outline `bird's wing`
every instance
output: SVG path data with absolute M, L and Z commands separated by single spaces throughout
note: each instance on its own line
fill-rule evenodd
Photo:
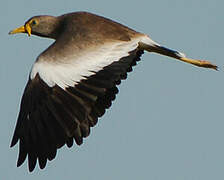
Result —
M 32 171 L 35 167 L 37 160 L 41 169 L 45 167 L 47 160 L 51 160 L 55 158 L 57 150 L 65 144 L 70 148 L 73 144 L 73 138 L 78 145 L 83 144 L 83 138 L 88 136 L 90 132 L 90 127 L 93 127 L 97 122 L 98 118 L 104 114 L 106 109 L 110 107 L 113 100 L 118 92 L 116 85 L 120 84 L 121 80 L 127 78 L 127 72 L 132 71 L 132 66 L 136 65 L 136 61 L 140 60 L 140 56 L 144 52 L 138 48 L 139 39 L 135 39 L 130 41 L 122 41 L 105 44 L 101 46 L 84 50 L 77 54 L 68 54 L 68 56 L 47 56 L 49 49 L 39 56 L 32 69 L 29 80 L 24 91 L 17 123 L 11 145 L 14 146 L 19 140 L 19 154 L 17 166 L 20 166 L 28 155 L 29 170 Z

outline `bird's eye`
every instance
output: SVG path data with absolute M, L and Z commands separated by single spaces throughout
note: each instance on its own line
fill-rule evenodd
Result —
M 31 23 L 33 24 L 31 25 L 36 25 L 37 23 L 36 19 L 35 21 L 34 19 Z

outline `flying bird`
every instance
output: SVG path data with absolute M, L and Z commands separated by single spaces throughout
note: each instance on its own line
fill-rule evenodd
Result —
M 37 160 L 41 169 L 45 168 L 47 161 L 53 160 L 56 156 L 57 150 L 66 144 L 68 147 L 72 147 L 74 142 L 78 145 L 83 144 L 83 138 L 89 136 L 91 127 L 95 126 L 98 120 L 112 104 L 118 92 L 117 86 L 123 80 L 127 78 L 127 73 L 132 71 L 132 69 L 140 59 L 144 51 L 152 52 L 171 57 L 176 59 L 196 66 L 213 69 L 217 70 L 217 66 L 212 64 L 208 61 L 197 60 L 188 58 L 182 53 L 165 47 L 152 40 L 148 35 L 138 32 L 111 20 L 88 12 L 74 12 L 55 17 L 53 16 L 35 16 L 26 21 L 24 25 L 9 32 L 9 34 L 21 33 L 25 33 L 53 39 L 56 40 L 51 45 L 38 56 L 30 72 L 29 79 L 24 91 L 21 102 L 19 114 L 11 144 L 11 148 L 19 142 L 19 152 L 17 166 L 22 165 L 28 156 L 28 162 L 29 172 L 33 171 L 36 165 Z

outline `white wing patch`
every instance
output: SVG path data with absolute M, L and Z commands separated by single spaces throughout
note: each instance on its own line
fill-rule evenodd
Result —
M 59 60 L 47 60 L 40 56 L 34 64 L 29 77 L 33 80 L 38 73 L 40 77 L 48 86 L 52 87 L 57 84 L 60 87 L 64 89 L 69 86 L 74 86 L 82 80 L 89 76 L 93 75 L 94 73 L 99 71 L 105 67 L 118 60 L 129 55 L 128 52 L 135 50 L 138 46 L 140 41 L 144 38 L 151 39 L 146 36 L 140 37 L 127 42 L 120 41 L 118 42 L 108 43 L 93 49 L 88 49 L 80 54 L 75 54 L 68 57 L 65 57 Z

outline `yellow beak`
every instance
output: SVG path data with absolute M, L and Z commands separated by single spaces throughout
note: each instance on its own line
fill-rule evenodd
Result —
M 15 29 L 9 32 L 9 34 L 23 33 L 27 33 L 30 37 L 31 33 L 31 28 L 29 24 L 25 24 L 25 25 Z

